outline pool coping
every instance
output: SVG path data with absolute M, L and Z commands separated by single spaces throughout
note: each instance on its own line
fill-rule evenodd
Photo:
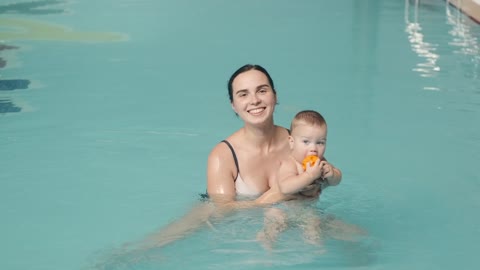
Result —
M 449 4 L 460 10 L 462 12 L 478 24 L 480 24 L 480 0 L 446 0 L 448 4 Z

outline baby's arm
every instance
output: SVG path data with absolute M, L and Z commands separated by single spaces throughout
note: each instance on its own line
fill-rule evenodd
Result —
M 292 162 L 288 162 L 285 166 L 281 166 L 279 170 L 279 190 L 284 194 L 295 194 L 301 191 L 306 187 L 313 183 L 317 179 L 321 177 L 322 172 L 322 168 L 318 159 L 313 166 L 307 165 L 307 170 L 300 173 L 296 163 L 292 159 Z
M 260 204 L 267 204 L 278 203 L 276 202 L 291 200 L 297 197 L 293 195 L 288 195 L 281 192 L 279 186 L 279 179 L 286 173 L 288 173 L 288 165 L 289 165 L 287 161 L 282 161 L 279 165 L 279 170 L 276 176 L 270 179 L 269 182 L 270 189 L 268 190 L 255 200 L 255 203 Z
M 255 200 L 255 203 L 260 204 L 271 204 L 275 203 L 292 199 L 293 196 L 289 196 L 284 194 L 280 192 L 278 188 L 276 188 L 272 187 Z

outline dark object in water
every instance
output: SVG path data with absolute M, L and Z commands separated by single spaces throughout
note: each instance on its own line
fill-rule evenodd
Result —
M 18 49 L 18 47 L 14 46 L 7 45 L 1 44 L 0 45 L 0 51 L 5 50 L 14 49 Z
M 21 79 L 12 79 L 8 80 L 0 80 L 0 91 L 10 91 L 18 89 L 27 89 L 30 83 L 30 81 L 29 80 Z
M 0 115 L 1 113 L 5 113 L 20 112 L 21 110 L 21 108 L 16 106 L 11 101 L 5 100 L 0 100 Z

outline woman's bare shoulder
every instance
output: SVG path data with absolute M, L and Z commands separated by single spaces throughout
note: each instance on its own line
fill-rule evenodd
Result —
M 230 152 L 231 154 L 231 151 L 229 149 L 227 144 L 223 141 L 221 141 L 214 146 L 209 155 L 209 160 L 213 158 L 213 159 L 218 158 L 223 158 Z
M 215 183 L 219 183 L 230 178 L 234 178 L 236 174 L 236 167 L 233 155 L 227 144 L 224 142 L 220 142 L 214 146 L 208 157 L 207 166 L 207 173 L 208 183 Z M 219 185 L 215 184 L 213 185 Z
M 289 135 L 289 131 L 285 128 L 280 126 L 276 126 L 275 135 L 275 139 L 277 147 L 276 150 L 286 154 L 287 153 L 289 153 L 289 139 L 288 141 Z
M 276 127 L 275 132 L 275 136 L 281 141 L 288 142 L 288 137 L 290 136 L 290 132 L 287 128 L 280 126 L 274 126 Z
M 230 158 L 233 162 L 232 150 L 230 149 L 230 145 L 235 151 L 236 149 L 235 148 L 238 144 L 239 138 L 238 140 L 238 135 L 239 131 L 237 131 L 231 135 L 224 140 L 221 141 L 214 146 L 211 151 L 209 155 L 209 163 L 211 159 L 212 160 L 220 159 L 227 160 L 227 163 Z

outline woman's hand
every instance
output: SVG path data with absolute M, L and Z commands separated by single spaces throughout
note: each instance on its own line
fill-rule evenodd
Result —
M 313 182 L 313 183 L 307 186 L 299 192 L 302 195 L 306 197 L 318 197 L 321 193 L 321 184 L 320 179 Z

